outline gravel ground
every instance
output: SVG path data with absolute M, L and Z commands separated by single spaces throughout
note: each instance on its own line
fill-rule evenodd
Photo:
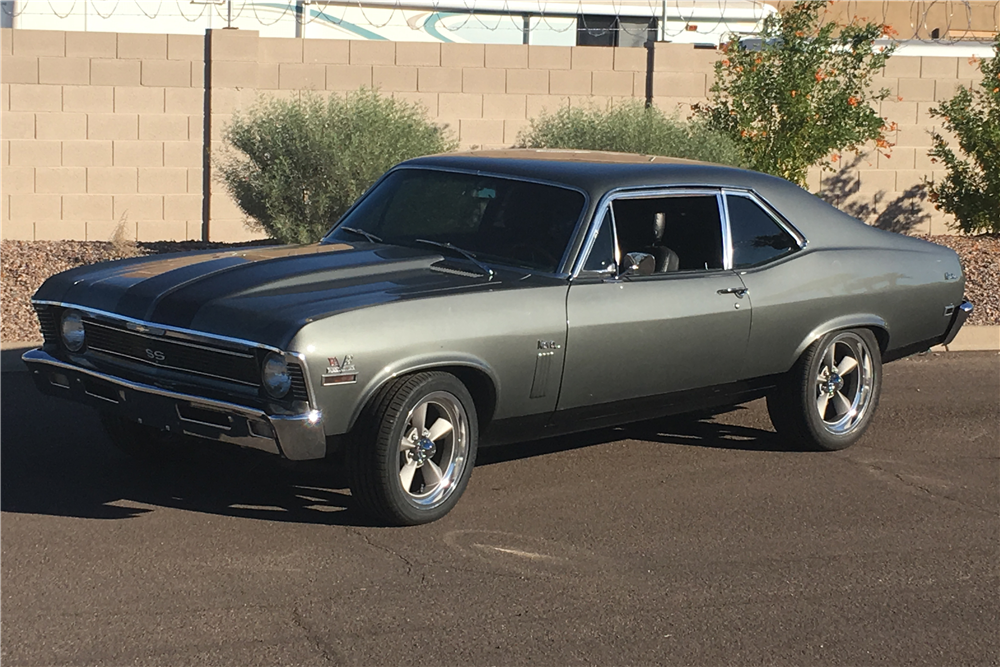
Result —
M 125 257 L 199 249 L 229 247 L 240 244 L 185 242 L 125 243 L 64 241 L 5 241 L 0 248 L 2 263 L 0 270 L 0 338 L 4 341 L 29 341 L 38 339 L 38 324 L 30 305 L 30 297 L 46 278 L 56 273 L 81 265 Z M 976 306 L 968 324 L 1000 324 L 1000 235 L 986 235 L 967 237 L 938 235 L 924 238 L 949 247 L 959 253 L 967 276 L 966 295 Z

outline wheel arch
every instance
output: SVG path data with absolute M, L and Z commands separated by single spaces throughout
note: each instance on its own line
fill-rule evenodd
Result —
M 854 315 L 843 316 L 826 321 L 809 332 L 800 343 L 786 366 L 790 369 L 794 364 L 811 345 L 824 336 L 835 331 L 861 328 L 870 330 L 876 338 L 880 353 L 884 353 L 888 348 L 890 336 L 888 323 L 878 315 L 870 314 L 858 314 Z
M 475 405 L 480 433 L 492 420 L 499 398 L 499 382 L 496 374 L 484 361 L 471 357 L 452 357 L 445 358 L 413 360 L 383 370 L 365 389 L 352 412 L 349 423 L 349 430 L 353 430 L 367 407 L 376 399 L 384 387 L 395 379 L 420 372 L 433 371 L 450 373 L 465 385 L 473 399 Z

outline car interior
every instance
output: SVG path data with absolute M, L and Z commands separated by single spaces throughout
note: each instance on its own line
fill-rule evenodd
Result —
M 612 204 L 621 257 L 636 252 L 652 255 L 655 260 L 655 274 L 679 271 L 723 269 L 723 242 L 718 201 L 715 195 L 685 195 L 681 196 L 617 199 Z

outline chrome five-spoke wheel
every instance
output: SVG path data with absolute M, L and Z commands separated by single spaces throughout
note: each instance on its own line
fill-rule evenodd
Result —
M 399 442 L 399 482 L 403 491 L 418 505 L 431 506 L 441 503 L 453 491 L 456 481 L 464 471 L 468 442 L 468 421 L 464 408 L 456 397 L 448 392 L 438 391 L 428 395 L 412 409 L 406 419 L 403 436 Z
M 798 446 L 811 449 L 834 450 L 846 448 L 858 440 L 867 428 L 877 405 L 881 384 L 881 358 L 878 343 L 873 333 L 866 329 L 853 329 L 828 333 L 812 344 L 789 371 L 780 379 L 776 388 L 767 396 L 767 409 L 772 422 L 779 434 Z
M 478 428 L 475 402 L 465 385 L 455 375 L 432 370 L 394 379 L 382 389 L 366 410 L 348 452 L 352 496 L 356 498 L 361 509 L 382 522 L 393 525 L 411 525 L 425 523 L 441 518 L 453 507 L 466 488 L 474 465 L 477 448 Z
M 827 346 L 822 355 L 816 380 L 815 404 L 818 414 L 825 428 L 832 433 L 841 434 L 851 431 L 864 417 L 870 401 L 873 385 L 872 356 L 865 341 L 854 332 L 846 332 L 836 336 Z

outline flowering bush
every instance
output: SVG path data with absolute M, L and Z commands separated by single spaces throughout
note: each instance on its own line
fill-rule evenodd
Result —
M 312 92 L 293 100 L 261 100 L 247 112 L 234 117 L 224 136 L 231 150 L 219 166 L 225 186 L 249 219 L 249 225 L 284 243 L 307 243 L 317 241 L 361 194 L 388 168 L 408 158 L 451 150 L 455 144 L 445 137 L 443 129 L 429 122 L 422 107 L 381 95 L 375 90 L 362 89 L 344 96 L 333 96 L 325 101 Z
M 838 151 L 856 150 L 869 141 L 874 142 L 878 150 L 886 152 L 892 147 L 885 134 L 895 128 L 877 113 L 878 103 L 890 94 L 889 89 L 871 90 L 873 75 L 883 68 L 895 47 L 874 47 L 876 38 L 896 35 L 890 26 L 856 22 L 846 25 L 822 22 L 820 14 L 827 2 L 799 0 L 781 14 L 772 14 L 764 19 L 758 47 L 744 43 L 735 34 L 723 47 L 724 55 L 716 64 L 710 102 L 696 106 L 696 112 L 712 126 L 733 138 L 751 168 L 804 184 L 809 167 L 818 164 L 828 168 L 839 158 Z
M 1000 34 L 994 44 L 994 58 L 980 62 L 982 77 L 979 89 L 960 87 L 952 99 L 931 110 L 930 115 L 941 117 L 944 129 L 955 134 L 963 157 L 959 157 L 940 133 L 933 133 L 934 146 L 929 152 L 933 159 L 942 161 L 948 172 L 947 176 L 938 183 L 929 184 L 930 198 L 937 208 L 955 216 L 957 227 L 966 233 L 985 232 L 1000 233 Z

